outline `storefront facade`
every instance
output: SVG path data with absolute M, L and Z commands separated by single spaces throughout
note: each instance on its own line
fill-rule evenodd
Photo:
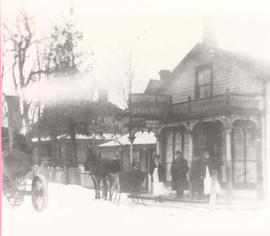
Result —
M 164 70 L 160 72 L 159 86 L 155 81 L 155 86 L 151 87 L 151 80 L 144 94 L 172 96 L 171 111 L 166 118 L 159 119 L 160 126 L 157 132 L 157 152 L 161 155 L 162 161 L 166 167 L 166 181 L 171 182 L 170 169 L 176 151 L 181 151 L 190 165 L 195 155 L 199 155 L 204 151 L 208 151 L 216 160 L 218 164 L 218 179 L 222 186 L 230 191 L 234 189 L 251 189 L 257 191 L 261 196 L 263 189 L 263 155 L 262 151 L 264 146 L 263 127 L 264 112 L 262 104 L 263 98 L 263 83 L 256 79 L 263 70 L 255 61 L 248 58 L 240 57 L 236 54 L 218 49 L 202 43 L 195 46 L 177 66 L 172 72 Z

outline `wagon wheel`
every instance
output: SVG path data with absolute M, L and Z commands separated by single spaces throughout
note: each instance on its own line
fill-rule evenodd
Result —
M 31 194 L 32 200 L 32 204 L 35 210 L 39 212 L 40 212 L 47 207 L 48 195 L 48 188 L 46 179 L 42 176 L 36 176 L 33 178 L 32 185 L 32 190 Z

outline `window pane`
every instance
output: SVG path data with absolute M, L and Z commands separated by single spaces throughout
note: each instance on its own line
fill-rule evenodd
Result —
M 198 76 L 198 83 L 199 85 L 203 85 L 204 83 L 204 71 L 199 71 Z
M 199 98 L 204 98 L 205 96 L 205 87 L 203 86 L 201 87 L 199 87 Z
M 176 132 L 175 137 L 175 151 L 182 151 L 182 134 L 180 132 Z
M 207 149 L 207 136 L 204 134 L 197 134 L 195 137 L 195 151 L 199 151 L 197 152 L 203 151 Z
M 234 140 L 233 156 L 235 160 L 244 160 L 244 144 L 242 139 L 238 139 L 240 140 Z
M 255 128 L 253 127 L 247 127 L 246 130 L 246 137 L 249 138 L 255 138 Z
M 172 162 L 173 160 L 173 145 L 167 145 L 166 148 L 166 162 Z
M 234 182 L 237 183 L 244 183 L 245 177 L 244 179 L 245 175 L 244 162 L 240 161 L 236 162 L 234 162 Z
M 204 83 L 206 84 L 210 84 L 211 82 L 211 70 L 209 69 L 204 71 L 205 77 Z
M 250 161 L 246 163 L 247 172 L 246 175 L 246 179 L 247 183 L 257 183 L 257 166 L 256 162 L 252 161 Z
M 199 89 L 199 98 L 203 98 L 210 97 L 211 95 L 211 86 L 209 85 L 205 86 L 200 86 Z
M 171 165 L 173 164 L 169 163 L 166 163 L 166 179 L 167 181 L 171 181 Z
M 246 159 L 249 160 L 255 160 L 257 159 L 256 152 L 256 148 L 255 141 L 252 139 L 246 139 Z
M 173 134 L 171 131 L 167 136 L 167 144 L 173 144 Z
M 236 139 L 243 139 L 244 137 L 244 132 L 242 128 L 234 128 L 233 133 L 233 138 Z

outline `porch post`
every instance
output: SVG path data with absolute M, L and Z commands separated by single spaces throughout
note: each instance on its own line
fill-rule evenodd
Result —
M 227 128 L 225 131 L 226 139 L 226 153 L 227 171 L 227 182 L 228 200 L 230 201 L 232 199 L 233 179 L 232 160 L 231 147 L 231 133 L 232 129 L 231 128 Z
M 188 162 L 191 163 L 192 163 L 193 157 L 193 144 L 194 134 L 190 129 L 187 133 L 189 141 L 188 144 Z M 191 198 L 192 196 L 192 188 L 190 184 L 189 186 L 189 192 Z
M 156 142 L 156 154 L 159 155 L 160 155 L 161 152 L 161 138 L 159 133 L 158 135 L 158 131 L 155 132 Z M 153 193 L 153 186 L 152 179 L 148 171 L 148 191 L 149 193 Z M 151 158 L 150 160 L 151 156 L 149 156 L 150 158 L 148 158 L 149 162 L 148 169 L 151 161 Z M 161 158 L 160 162 L 161 161 L 162 163 L 162 157 L 160 156 Z
M 160 149 L 161 145 L 160 136 L 159 134 L 154 135 L 156 136 L 156 154 L 159 155 L 160 155 Z
M 130 161 L 130 167 L 131 167 L 133 168 L 135 163 L 134 162 L 133 149 L 133 145 L 135 138 L 135 134 L 131 128 L 129 132 L 129 138 L 128 136 L 130 143 L 130 151 L 129 149 L 130 153 L 129 157 Z
M 188 157 L 190 162 L 192 162 L 193 156 L 193 143 L 194 135 L 192 131 L 190 131 L 188 132 L 189 142 L 189 146 L 188 153 L 189 153 Z

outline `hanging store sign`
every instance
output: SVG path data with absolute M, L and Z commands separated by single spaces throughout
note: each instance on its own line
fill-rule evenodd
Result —
M 131 94 L 131 106 L 132 116 L 136 117 L 149 118 L 155 118 L 159 119 L 166 118 L 171 112 L 171 107 L 172 101 L 171 96 L 167 95 L 157 95 L 137 94 Z

